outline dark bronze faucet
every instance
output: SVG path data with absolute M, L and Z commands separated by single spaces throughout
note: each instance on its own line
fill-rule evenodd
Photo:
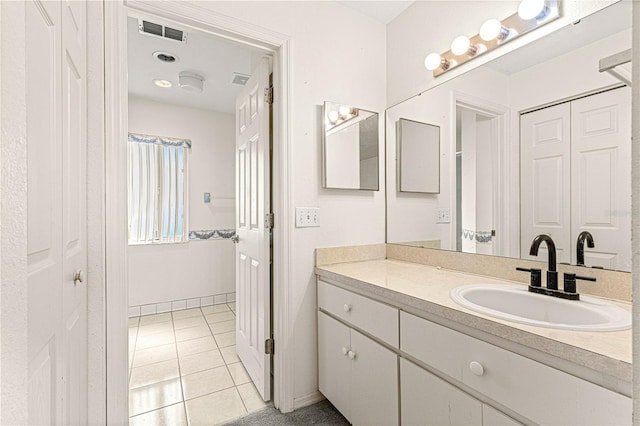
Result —
M 578 235 L 577 242 L 577 246 L 576 250 L 577 256 L 577 266 L 585 266 L 584 259 L 584 244 L 585 240 L 589 248 L 595 248 L 593 237 L 591 233 L 587 231 L 583 231 Z
M 556 267 L 556 249 L 555 244 L 550 236 L 541 233 L 540 235 L 536 236 L 532 242 L 530 250 L 530 255 L 537 256 L 540 244 L 544 241 L 546 243 L 548 251 L 548 260 L 547 283 L 547 288 L 553 290 L 557 290 L 558 286 L 558 281 Z

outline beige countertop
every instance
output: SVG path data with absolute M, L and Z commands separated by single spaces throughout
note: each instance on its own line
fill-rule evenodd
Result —
M 621 381 L 630 384 L 632 376 L 632 337 L 631 330 L 599 332 L 572 331 L 546 328 L 516 323 L 477 313 L 459 305 L 450 298 L 449 292 L 459 285 L 484 283 L 501 284 L 523 284 L 514 282 L 397 260 L 386 259 L 333 264 L 316 267 L 316 274 L 359 292 L 395 305 L 402 309 L 436 320 L 440 318 L 496 337 L 577 365 L 602 375 L 596 382 Z M 628 303 L 613 301 L 630 312 L 632 306 Z

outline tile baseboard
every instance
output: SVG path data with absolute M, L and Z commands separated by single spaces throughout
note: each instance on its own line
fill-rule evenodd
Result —
M 128 308 L 128 318 L 182 310 L 219 304 L 235 302 L 235 292 L 232 293 L 226 293 L 195 298 L 183 299 L 140 305 L 135 305 Z

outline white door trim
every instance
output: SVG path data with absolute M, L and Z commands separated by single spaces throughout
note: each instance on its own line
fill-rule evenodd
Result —
M 106 239 L 106 287 L 107 347 L 106 366 L 107 424 L 128 423 L 127 398 L 127 320 L 128 294 L 126 270 L 126 144 L 122 143 L 126 136 L 127 110 L 125 99 L 127 95 L 126 64 L 126 17 L 128 11 L 151 14 L 221 36 L 263 48 L 274 53 L 274 88 L 275 92 L 273 126 L 274 149 L 273 158 L 273 211 L 275 215 L 273 296 L 275 352 L 274 359 L 274 405 L 283 412 L 293 411 L 293 361 L 290 348 L 292 342 L 293 328 L 289 313 L 290 280 L 292 265 L 289 259 L 289 248 L 291 244 L 290 185 L 291 165 L 289 145 L 290 134 L 289 109 L 291 58 L 290 40 L 288 36 L 205 9 L 196 4 L 183 2 L 118 1 L 105 3 L 105 77 L 106 197 L 105 217 Z

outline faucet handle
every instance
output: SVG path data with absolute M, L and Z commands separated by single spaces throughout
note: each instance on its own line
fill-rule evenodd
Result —
M 576 280 L 582 280 L 596 282 L 596 278 L 590 277 L 578 276 L 574 273 L 570 273 L 566 272 L 568 273 L 564 273 L 564 291 L 568 293 L 576 293 Z
M 531 274 L 530 285 L 533 287 L 541 287 L 541 281 L 542 283 L 541 274 L 541 269 L 535 268 L 526 268 L 516 267 L 516 270 L 526 272 L 530 272 Z

